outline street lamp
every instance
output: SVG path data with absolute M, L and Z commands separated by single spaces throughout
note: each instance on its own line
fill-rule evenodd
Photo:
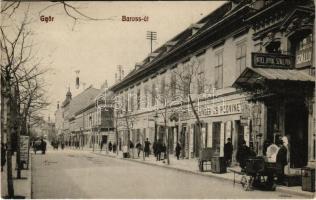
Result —
M 90 121 L 90 128 L 91 128 L 91 136 L 93 140 L 92 141 L 93 142 L 93 153 L 95 148 L 95 138 L 93 132 L 92 133 L 93 129 L 92 129 L 92 116 L 89 116 L 89 121 Z M 93 137 L 92 136 L 93 136 Z

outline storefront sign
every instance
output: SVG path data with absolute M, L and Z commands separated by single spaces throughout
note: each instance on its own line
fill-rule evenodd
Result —
M 29 151 L 28 153 L 29 145 L 29 136 L 20 136 L 20 159 L 21 163 L 26 163 L 24 164 L 28 165 L 28 159 Z
M 296 49 L 296 55 L 295 64 L 297 68 L 301 67 L 310 66 L 312 63 L 312 46 L 313 48 L 312 39 L 312 34 L 309 35 L 298 42 Z
M 219 116 L 224 115 L 237 114 L 241 113 L 241 103 L 239 102 L 234 103 L 220 102 L 221 103 L 217 103 L 206 105 L 199 105 L 201 106 L 195 108 L 199 115 L 199 117 L 204 117 Z M 182 114 L 180 116 L 181 120 L 185 120 L 190 118 L 194 118 L 195 117 L 193 112 L 191 108 L 188 109 L 187 106 L 186 108 L 182 110 Z
M 252 67 L 257 68 L 255 67 L 268 68 L 292 68 L 293 66 L 293 57 L 288 55 L 279 54 L 263 53 L 252 53 Z

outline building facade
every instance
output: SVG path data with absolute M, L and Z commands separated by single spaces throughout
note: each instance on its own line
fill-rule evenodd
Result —
M 168 144 L 171 153 L 173 152 L 176 142 L 180 142 L 183 150 L 182 156 L 188 158 L 198 158 L 201 148 L 212 148 L 218 155 L 223 156 L 223 149 L 227 138 L 232 138 L 234 149 L 233 160 L 240 141 L 243 140 L 261 156 L 263 152 L 263 144 L 265 140 L 275 140 L 275 135 L 285 135 L 290 137 L 290 164 L 292 168 L 302 167 L 315 160 L 315 137 L 313 133 L 315 129 L 315 120 L 313 112 L 315 106 L 314 85 L 314 58 L 312 53 L 314 49 L 314 5 L 312 1 L 233 1 L 226 3 L 164 44 L 139 63 L 135 65 L 135 69 L 119 82 L 109 88 L 115 93 L 115 126 L 118 133 L 119 145 L 126 145 L 129 140 L 133 142 L 142 141 L 147 138 L 152 142 L 159 139 Z

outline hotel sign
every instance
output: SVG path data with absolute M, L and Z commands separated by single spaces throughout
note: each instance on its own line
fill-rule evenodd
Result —
M 278 54 L 270 53 L 252 53 L 252 65 L 254 68 L 258 67 L 263 68 L 285 68 L 283 69 L 292 68 L 293 66 L 293 57 L 289 55 Z

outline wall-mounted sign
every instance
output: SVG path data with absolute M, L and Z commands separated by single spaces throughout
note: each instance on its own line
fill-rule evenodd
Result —
M 312 40 L 312 34 L 309 34 L 308 36 L 300 40 L 297 44 L 296 49 L 295 66 L 299 68 L 299 67 L 303 67 L 312 65 L 312 51 L 313 47 Z
M 257 68 L 255 67 L 268 68 L 293 68 L 293 57 L 289 55 L 278 54 L 270 53 L 254 53 L 253 51 L 252 56 L 252 67 Z

